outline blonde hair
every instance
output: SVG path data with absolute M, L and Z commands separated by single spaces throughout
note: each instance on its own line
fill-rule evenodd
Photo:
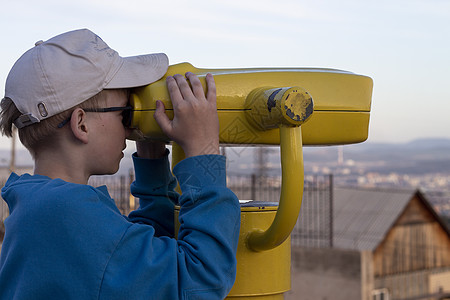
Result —
M 91 109 L 96 108 L 100 105 L 101 102 L 106 102 L 106 94 L 103 90 L 101 92 L 71 109 L 67 110 L 43 120 L 37 123 L 18 129 L 19 138 L 22 144 L 29 150 L 30 154 L 34 157 L 39 148 L 43 145 L 47 145 L 53 141 L 57 135 L 59 129 L 57 125 L 68 119 L 75 108 Z M 22 113 L 17 108 L 13 101 L 9 98 L 6 97 L 1 100 L 0 106 L 1 110 L 0 115 L 0 132 L 7 137 L 12 137 L 13 133 L 13 123 Z

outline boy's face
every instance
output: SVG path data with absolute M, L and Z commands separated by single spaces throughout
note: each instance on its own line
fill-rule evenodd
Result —
M 93 132 L 92 139 L 93 145 L 92 152 L 92 175 L 114 174 L 118 171 L 120 161 L 124 156 L 123 151 L 126 147 L 126 137 L 130 134 L 130 130 L 125 128 L 122 122 L 122 111 L 112 111 L 104 113 L 87 113 Z M 128 95 L 126 90 L 106 90 L 106 99 L 105 108 L 114 107 L 125 107 L 128 103 Z

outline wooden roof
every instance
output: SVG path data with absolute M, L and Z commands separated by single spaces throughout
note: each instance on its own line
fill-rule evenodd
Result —
M 337 248 L 357 250 L 375 250 L 379 244 L 383 241 L 389 231 L 403 213 L 410 202 L 415 196 L 419 199 L 423 206 L 444 229 L 450 238 L 450 232 L 440 217 L 439 217 L 423 194 L 418 190 L 391 190 L 369 189 L 343 188 L 335 188 L 333 198 L 333 246 Z

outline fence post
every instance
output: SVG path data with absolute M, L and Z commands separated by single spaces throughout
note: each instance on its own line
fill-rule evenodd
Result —
M 256 199 L 256 176 L 257 175 L 253 174 L 251 176 L 251 199 L 255 201 Z
M 330 248 L 333 248 L 333 222 L 334 224 L 333 217 L 333 188 L 334 190 L 333 183 L 333 174 L 329 174 L 329 202 L 330 226 Z
M 128 200 L 126 196 L 126 194 L 127 194 L 125 190 L 126 188 L 126 179 L 124 175 L 122 175 L 121 174 L 119 183 L 120 189 L 120 202 L 122 207 L 123 213 L 127 215 L 129 212 L 128 206 L 127 204 Z
M 131 185 L 134 181 L 134 170 L 130 168 L 129 173 L 129 179 L 127 187 L 127 193 L 129 200 L 129 202 L 130 212 L 135 210 L 136 208 L 136 200 L 132 194 L 131 193 Z

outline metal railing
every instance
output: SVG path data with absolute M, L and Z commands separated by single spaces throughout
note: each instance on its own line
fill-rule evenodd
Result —
M 299 218 L 291 236 L 292 244 L 301 246 L 312 247 L 332 247 L 332 175 L 328 176 L 306 175 L 303 200 Z M 252 200 L 274 202 L 278 202 L 280 196 L 281 184 L 281 176 L 269 176 L 259 177 L 255 175 L 231 175 L 227 177 L 228 187 L 242 200 Z M 97 186 L 106 185 L 111 196 L 122 214 L 127 215 L 133 210 L 138 207 L 138 199 L 135 199 L 130 193 L 130 185 L 134 179 L 134 174 L 130 173 L 129 175 L 115 176 L 96 176 L 91 178 L 89 182 L 92 186 Z M 3 222 L 8 215 L 9 211 L 6 203 L 0 198 L 0 242 L 3 238 L 4 226 Z M 5 181 L 3 179 L 0 183 L 2 187 Z

